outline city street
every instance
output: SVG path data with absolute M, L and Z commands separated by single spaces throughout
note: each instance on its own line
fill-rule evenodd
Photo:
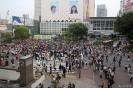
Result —
M 76 68 L 74 72 L 66 73 L 66 78 L 64 78 L 62 77 L 60 81 L 60 85 L 66 84 L 64 85 L 67 86 L 69 82 L 71 82 L 75 83 L 76 86 L 78 86 L 78 85 L 80 81 L 83 82 L 84 80 L 84 84 L 82 85 L 81 86 L 85 85 L 84 86 L 84 88 L 93 88 L 89 86 L 89 84 L 90 85 L 94 86 L 94 88 L 100 85 L 101 79 L 99 73 L 100 72 L 93 73 L 93 66 L 91 67 L 90 68 L 88 64 L 86 70 L 85 69 L 81 69 L 81 78 L 79 78 L 79 69 Z M 131 64 L 131 66 L 133 62 L 132 61 L 128 62 L 127 61 L 127 56 L 126 56 L 124 57 L 123 58 L 121 63 L 121 67 L 119 67 L 118 62 L 115 63 L 116 69 L 115 75 L 114 79 L 115 83 L 113 86 L 113 88 L 120 88 L 122 87 L 129 88 L 133 87 L 133 84 L 131 83 L 130 82 L 129 77 L 127 72 L 125 72 L 125 64 Z M 110 55 L 107 64 L 105 58 L 104 59 L 104 65 L 108 66 L 107 67 L 111 65 L 112 66 L 114 66 L 113 61 L 113 57 L 117 55 L 115 54 L 111 54 L 113 55 Z M 43 82 L 43 84 L 46 86 L 50 86 L 51 84 L 51 80 L 50 82 L 51 76 L 46 75 L 46 79 Z M 11 58 L 15 58 L 11 53 L 9 59 L 8 57 L 9 64 L 9 68 L 11 68 Z M 19 65 L 19 60 L 15 60 L 15 68 L 17 69 Z M 65 63 L 61 62 L 58 61 L 56 64 L 57 69 L 60 63 L 65 66 Z M 103 78 L 105 81 L 105 86 L 106 84 L 105 88 L 106 88 L 108 83 L 106 79 L 105 78 L 104 74 L 103 73 Z M 46 64 L 49 68 L 49 65 L 54 63 L 54 61 L 48 61 L 48 64 Z M 55 73 L 53 70 L 53 75 L 56 75 L 56 72 L 59 72 L 60 76 L 62 76 L 62 72 L 60 73 L 58 69 Z M 85 56 L 84 58 L 89 64 L 90 60 L 88 60 L 88 57 Z M 37 64 L 38 61 L 33 59 L 33 63 L 36 64 Z M 89 83 L 91 82 L 89 81 L 94 82 L 94 85 L 91 84 L 93 83 Z M 81 88 L 82 87 L 75 87 L 77 88 Z M 48 67 L 48 71 L 49 73 L 49 69 Z M 46 63 L 46 61 L 43 62 Z M 121 87 L 119 86 L 120 84 L 121 86 Z M 87 86 L 89 87 L 85 87 Z
M 127 55 L 123 57 L 121 64 L 121 66 L 120 68 L 118 62 L 115 63 L 114 65 L 113 63 L 113 57 L 117 55 L 115 54 L 111 54 L 113 55 L 110 55 L 107 64 L 105 59 L 104 57 L 104 62 L 103 62 L 106 67 L 110 66 L 110 63 L 112 67 L 115 65 L 116 66 L 116 70 L 114 78 L 115 84 L 114 83 L 113 88 L 132 88 L 133 87 L 133 83 L 130 83 L 130 79 L 128 75 L 128 72 L 125 72 L 125 64 L 131 64 L 132 67 L 133 65 L 132 66 L 133 62 L 132 61 L 128 62 L 127 61 Z M 96 72 L 94 75 L 93 70 L 93 66 L 89 67 L 88 65 L 86 70 L 82 69 L 81 72 L 81 79 L 83 77 L 91 79 L 95 81 L 98 86 L 100 85 L 101 80 L 99 72 Z M 107 88 L 107 83 L 108 85 L 107 79 L 105 79 L 105 75 L 103 73 L 103 79 L 104 79 L 106 83 L 104 84 L 106 85 L 105 88 Z M 85 58 L 89 63 L 90 61 L 86 56 Z M 75 72 L 78 78 L 78 69 L 77 72 Z M 123 46 L 124 45 L 120 46 L 123 47 Z
M 75 78 L 71 78 L 69 77 L 63 78 L 63 76 L 59 82 L 59 86 L 62 86 L 64 83 L 65 87 L 66 88 L 67 88 L 69 83 L 70 82 L 75 84 L 75 88 L 98 88 L 94 81 L 84 77 L 80 78 L 82 79 Z M 43 82 L 43 83 L 45 87 L 45 88 L 49 88 L 47 87 L 52 85 L 51 80 L 51 78 L 46 78 Z

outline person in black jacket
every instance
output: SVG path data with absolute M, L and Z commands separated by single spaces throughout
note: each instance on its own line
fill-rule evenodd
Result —
M 59 68 L 60 73 L 61 72 L 62 66 L 60 63 Z
M 66 61 L 66 69 L 68 66 L 68 61 Z
M 14 59 L 12 57 L 11 62 L 13 65 L 14 63 Z
M 111 86 L 115 83 L 114 82 L 113 78 L 110 78 L 109 83 L 111 87 L 113 87 Z
M 9 64 L 8 60 L 5 61 L 6 67 L 10 66 L 9 65 Z
M 68 74 L 70 70 L 71 73 L 71 62 L 69 65 Z
M 63 75 L 65 79 L 66 70 L 65 66 L 64 68 L 63 66 Z
M 71 88 L 72 85 L 71 82 L 69 82 L 68 87 L 69 88 Z

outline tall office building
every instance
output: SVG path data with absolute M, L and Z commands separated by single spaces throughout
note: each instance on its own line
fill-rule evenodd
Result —
M 105 4 L 101 4 L 103 5 L 97 5 L 97 17 L 107 17 L 107 9 Z
M 90 0 L 90 17 L 95 17 L 95 0 Z
M 39 21 L 41 17 L 41 0 L 34 0 L 34 20 L 38 20 Z

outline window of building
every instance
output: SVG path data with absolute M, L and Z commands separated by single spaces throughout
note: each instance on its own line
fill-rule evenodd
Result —
M 108 30 L 108 28 L 105 28 L 105 30 Z
M 101 28 L 101 30 L 104 30 L 104 28 Z
M 96 30 L 96 28 L 93 28 L 93 30 Z
M 96 24 L 96 21 L 93 21 L 93 24 Z
M 97 28 L 97 30 L 100 30 L 100 28 Z
M 96 27 L 96 24 L 94 24 L 93 27 Z
M 104 27 L 104 24 L 101 24 L 101 27 Z
M 97 24 L 97 27 L 100 27 L 100 24 Z
M 109 28 L 109 30 L 114 30 L 111 28 Z

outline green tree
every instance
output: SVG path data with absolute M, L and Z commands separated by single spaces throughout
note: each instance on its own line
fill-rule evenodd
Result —
M 128 12 L 130 13 L 125 14 L 121 17 L 117 17 L 117 18 L 114 25 L 115 32 L 119 32 L 120 34 L 124 35 L 130 39 L 128 40 L 132 40 L 133 38 L 133 12 Z
M 29 39 L 30 36 L 28 28 L 23 26 L 20 26 L 16 28 L 14 32 L 15 36 L 15 39 L 21 39 L 22 40 Z
M 6 32 L 4 35 L 4 40 L 7 42 L 11 42 L 12 38 L 12 34 L 10 32 Z
M 75 41 L 79 40 L 86 39 L 88 34 L 88 29 L 84 24 L 80 23 L 73 23 L 75 24 L 70 24 L 68 28 L 68 31 L 65 33 L 66 37 L 70 39 L 71 37 L 71 40 L 77 40 Z

